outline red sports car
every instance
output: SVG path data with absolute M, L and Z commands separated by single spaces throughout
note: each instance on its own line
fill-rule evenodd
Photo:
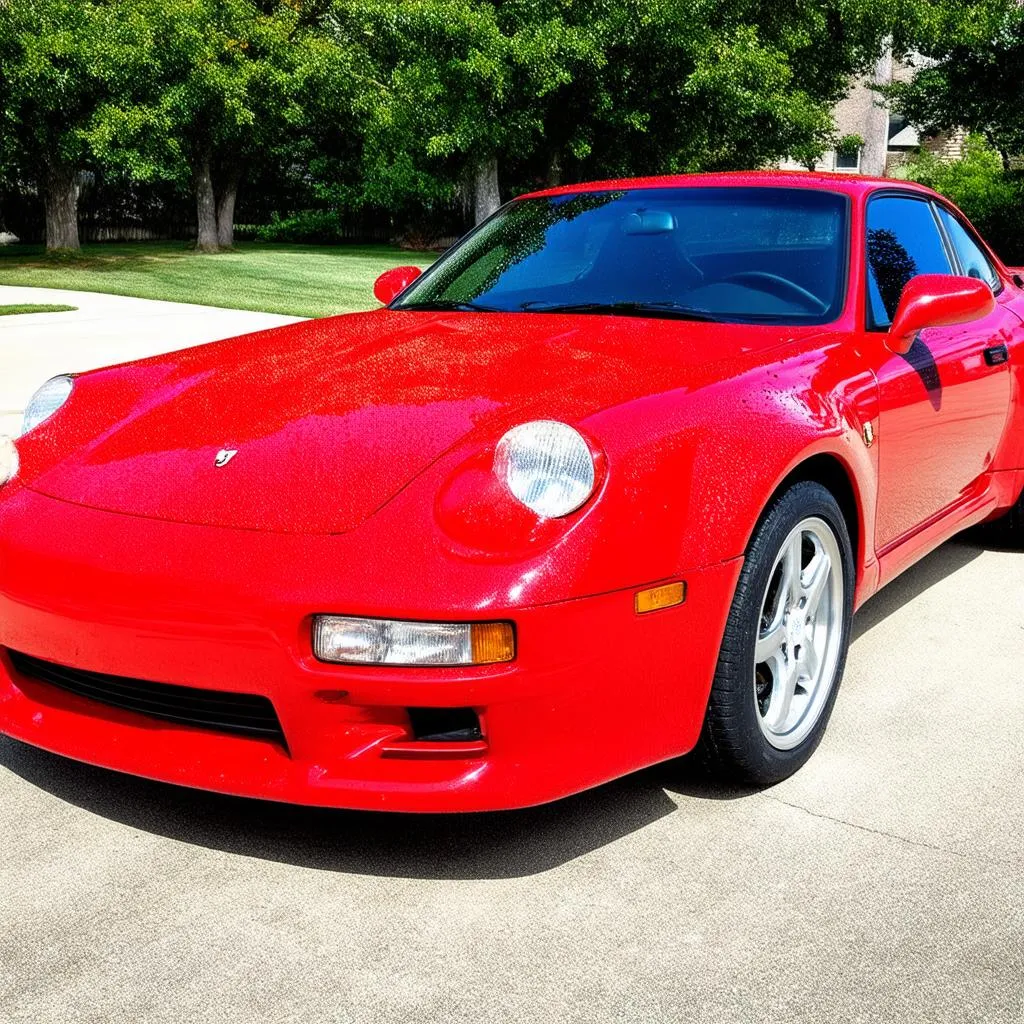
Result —
M 513 200 L 427 270 L 392 269 L 374 287 L 386 309 L 300 324 L 46 383 L 30 402 L 21 438 L 0 445 L 0 732 L 95 765 L 199 788 L 305 804 L 412 811 L 494 810 L 546 802 L 694 749 L 720 775 L 764 786 L 795 772 L 820 742 L 843 675 L 853 610 L 893 577 L 960 529 L 1004 515 L 1020 525 L 1024 482 L 1024 289 L 945 199 L 912 184 L 810 174 L 754 173 L 601 182 L 546 191 Z

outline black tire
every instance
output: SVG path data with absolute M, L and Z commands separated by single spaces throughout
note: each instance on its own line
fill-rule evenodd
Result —
M 727 623 L 701 735 L 696 752 L 705 771 L 720 780 L 758 787 L 772 785 L 790 776 L 808 760 L 822 738 L 840 686 L 850 640 L 854 583 L 854 559 L 847 525 L 834 496 L 823 486 L 814 482 L 799 482 L 773 500 L 762 516 L 748 548 Z M 786 751 L 771 744 L 762 731 L 754 682 L 754 652 L 761 621 L 762 605 L 779 554 L 789 534 L 801 523 L 812 516 L 824 521 L 833 533 L 840 552 L 843 580 L 842 635 L 832 688 L 815 724 L 802 743 Z

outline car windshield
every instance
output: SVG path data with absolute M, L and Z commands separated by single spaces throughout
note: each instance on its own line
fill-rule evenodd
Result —
M 443 309 L 540 313 L 569 312 L 752 323 L 821 324 L 837 318 L 844 299 L 848 203 L 840 194 L 800 188 L 752 187 L 683 187 L 571 193 L 513 201 L 446 254 L 391 306 L 396 309 Z

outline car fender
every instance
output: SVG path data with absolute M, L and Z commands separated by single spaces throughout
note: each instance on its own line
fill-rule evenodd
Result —
M 644 549 L 664 558 L 662 575 L 673 575 L 742 556 L 767 505 L 788 480 L 801 476 L 801 468 L 829 458 L 846 475 L 854 502 L 852 538 L 857 547 L 857 580 L 870 577 L 877 477 L 877 381 L 869 371 L 850 372 L 839 342 L 725 379 L 691 394 L 668 393 L 633 402 L 630 409 L 609 410 L 588 419 L 585 426 L 604 442 L 612 482 L 602 500 L 605 506 L 601 517 L 611 531 L 644 538 Z M 645 567 L 649 577 L 660 575 L 653 563 Z M 660 429 L 648 431 L 638 424 L 658 424 Z

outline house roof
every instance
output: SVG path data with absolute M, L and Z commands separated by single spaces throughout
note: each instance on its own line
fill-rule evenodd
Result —
M 917 130 L 911 125 L 907 125 L 890 138 L 887 144 L 889 148 L 912 148 L 916 147 L 920 144 L 920 140 Z

